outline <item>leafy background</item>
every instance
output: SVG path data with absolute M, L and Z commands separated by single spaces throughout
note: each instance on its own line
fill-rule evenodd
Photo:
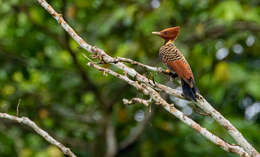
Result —
M 159 107 L 152 105 L 152 112 L 140 104 L 129 106 L 122 104 L 122 98 L 143 97 L 134 88 L 111 76 L 105 76 L 96 70 L 86 66 L 86 61 L 81 53 L 88 54 L 83 50 L 67 35 L 50 15 L 33 0 L 0 0 L 0 111 L 15 115 L 18 102 L 20 98 L 19 116 L 28 116 L 41 127 L 74 151 L 79 157 L 98 156 L 104 156 L 107 148 L 106 141 L 106 131 L 111 124 L 114 129 L 118 148 L 117 156 L 139 156 L 143 157 L 160 156 L 183 156 L 202 157 L 237 156 L 222 150 L 188 127 Z M 256 149 L 260 151 L 259 117 L 260 105 L 260 2 L 256 0 L 183 0 L 179 1 L 153 0 L 51 0 L 51 4 L 86 41 L 103 49 L 110 55 L 130 58 L 154 66 L 163 66 L 158 57 L 158 50 L 163 41 L 150 33 L 169 27 L 178 25 L 182 28 L 175 45 L 184 53 L 192 68 L 200 92 L 226 117 L 236 126 Z M 39 157 L 60 157 L 64 155 L 55 147 L 46 142 L 29 128 L 6 120 L 0 120 L 0 156 Z M 162 94 L 170 102 L 178 102 L 180 109 L 202 125 L 229 142 L 234 143 L 231 137 L 215 122 L 209 118 L 194 113 L 192 109 L 186 102 Z M 127 137 L 133 137 L 130 133 L 132 129 L 140 126 L 144 128 L 135 142 L 125 147 L 119 146 Z M 174 83 L 166 76 L 159 74 L 153 73 L 155 80 L 179 89 L 178 80 Z M 149 72 L 138 68 L 139 71 L 149 76 Z

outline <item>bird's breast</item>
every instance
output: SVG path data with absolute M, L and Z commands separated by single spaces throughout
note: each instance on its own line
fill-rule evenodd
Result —
M 186 63 L 187 63 L 187 62 L 184 57 L 181 53 L 176 47 L 175 45 L 171 44 L 166 44 L 162 46 L 159 51 L 159 55 L 163 63 L 166 64 L 171 61 L 182 60 Z
M 175 45 L 171 44 L 166 44 L 162 46 L 159 51 L 159 55 L 163 63 L 169 67 L 172 70 L 177 73 L 179 77 L 180 77 L 186 81 L 190 80 L 192 78 L 193 80 L 193 76 L 192 71 L 188 63 L 182 53 L 177 49 Z

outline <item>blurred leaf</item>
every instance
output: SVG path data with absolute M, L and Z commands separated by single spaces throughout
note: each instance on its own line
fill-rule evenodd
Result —
M 2 90 L 2 94 L 6 96 L 13 94 L 15 91 L 15 87 L 11 85 L 6 85 L 4 86 L 3 86 Z
M 36 7 L 32 8 L 30 8 L 29 12 L 30 16 L 32 19 L 34 21 L 39 24 L 42 24 L 43 23 L 43 19 L 42 15 L 44 15 L 40 13 L 42 12 Z
M 28 146 L 32 149 L 35 150 L 39 150 L 41 148 L 42 144 L 42 139 L 43 141 L 42 137 L 41 137 L 38 135 L 33 133 L 29 133 L 31 134 L 28 134 L 26 138 Z
M 48 110 L 44 109 L 40 109 L 39 114 L 40 118 L 43 119 L 47 118 L 49 113 Z
M 248 7 L 244 14 L 244 17 L 243 15 L 244 20 L 254 21 L 258 23 L 259 25 L 260 23 L 260 13 L 259 15 L 260 11 L 260 7 L 256 8 L 254 8 Z
M 229 65 L 228 68 L 230 74 L 229 76 L 231 81 L 232 79 L 232 83 L 235 83 L 245 81 L 248 79 L 248 73 L 244 70 L 246 69 L 241 68 L 243 67 L 237 64 L 227 64 Z
M 72 63 L 72 59 L 69 53 L 69 52 L 66 51 L 62 51 L 58 54 L 60 54 L 60 58 L 64 63 L 65 65 L 65 63 L 68 64 Z
M 22 82 L 23 80 L 23 74 L 20 72 L 15 72 L 13 75 L 13 80 L 15 80 L 17 82 Z
M 228 63 L 224 62 L 219 62 L 216 66 L 214 72 L 214 79 L 218 81 L 226 81 L 228 80 L 230 76 L 228 68 Z
M 243 10 L 239 2 L 234 0 L 225 0 L 227 1 L 223 1 L 216 6 L 212 12 L 215 17 L 222 19 L 226 21 L 232 21 L 241 18 L 243 14 Z
M 55 146 L 52 146 L 52 145 L 48 147 L 47 150 L 48 157 L 63 157 L 63 153 Z
M 260 76 L 258 75 L 254 75 L 251 77 L 252 78 L 248 80 L 247 87 L 249 93 L 258 99 L 260 99 L 260 83 L 259 79 L 260 81 Z
M 87 93 L 85 94 L 84 94 L 82 99 L 85 104 L 90 104 L 94 103 L 95 97 L 96 96 L 92 93 Z
M 223 100 L 225 92 L 223 88 L 217 87 L 213 90 L 214 92 L 212 95 L 213 99 L 215 103 L 219 103 Z
M 28 148 L 24 148 L 24 150 L 23 148 L 19 154 L 19 157 L 32 157 L 33 153 L 33 151 L 32 150 Z

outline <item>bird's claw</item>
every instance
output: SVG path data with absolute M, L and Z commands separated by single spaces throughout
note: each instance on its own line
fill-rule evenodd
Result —
M 171 73 L 170 69 L 166 69 L 165 72 L 169 74 Z
M 203 97 L 201 96 L 202 95 L 196 94 L 196 98 L 200 100 L 203 100 Z
M 164 72 L 164 73 L 169 75 L 170 76 L 174 79 L 179 76 L 175 73 L 173 73 L 170 69 L 166 69 Z

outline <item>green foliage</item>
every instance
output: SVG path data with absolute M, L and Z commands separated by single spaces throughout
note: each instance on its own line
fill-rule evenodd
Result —
M 260 22 L 260 8 L 258 0 L 229 0 L 225 1 L 197 0 L 164 1 L 156 0 L 52 0 L 51 4 L 86 41 L 103 49 L 111 56 L 127 57 L 154 66 L 162 66 L 158 56 L 158 50 L 163 42 L 160 38 L 152 35 L 151 31 L 158 31 L 167 27 L 179 25 L 181 30 L 175 44 L 186 57 L 193 70 L 198 88 L 203 95 L 240 130 L 256 149 L 260 151 L 259 124 L 259 114 L 248 120 L 246 112 L 253 104 L 260 101 L 260 38 L 259 34 Z M 132 128 L 140 124 L 135 119 L 138 113 L 147 109 L 141 105 L 125 106 L 122 102 L 122 98 L 144 97 L 132 87 L 114 77 L 106 75 L 86 65 L 88 61 L 80 53 L 85 53 L 88 57 L 95 61 L 88 53 L 78 47 L 77 43 L 65 35 L 66 34 L 51 16 L 33 0 L 0 0 L 0 111 L 16 115 L 17 100 L 21 99 L 19 115 L 29 117 L 45 130 L 69 147 L 79 156 L 104 156 L 107 147 L 105 143 L 106 123 L 110 120 L 115 128 L 117 142 L 119 143 L 128 137 Z M 126 149 L 120 150 L 118 156 L 139 156 L 143 157 L 158 156 L 184 156 L 201 157 L 236 156 L 222 150 L 160 108 L 153 106 L 154 113 L 141 135 L 135 143 Z M 9 121 L 1 120 L 0 127 L 0 156 L 39 157 L 62 157 L 63 155 L 58 149 L 48 143 L 29 128 L 14 124 Z M 230 136 L 219 125 L 208 118 L 192 113 L 191 117 L 202 125 L 229 142 L 234 142 Z M 171 80 L 165 75 L 147 72 L 140 68 L 135 68 L 152 79 L 151 73 L 157 81 L 172 86 Z M 109 65 L 102 65 L 108 68 L 114 68 Z

